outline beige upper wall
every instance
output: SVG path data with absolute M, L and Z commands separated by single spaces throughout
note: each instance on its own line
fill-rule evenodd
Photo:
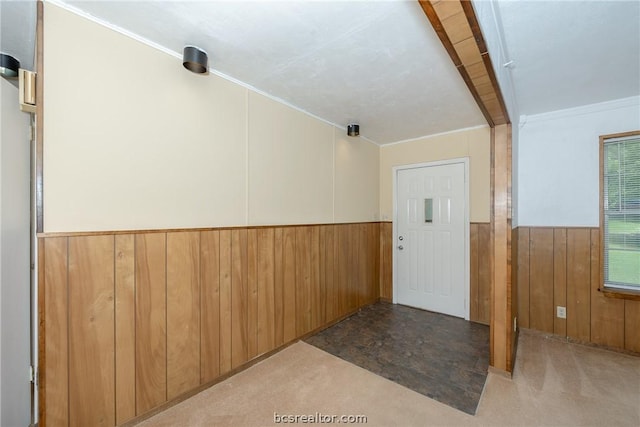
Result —
M 72 231 L 193 227 L 242 224 L 246 222 L 246 145 L 246 89 L 215 76 L 201 76 L 186 72 L 177 59 L 53 5 L 45 2 L 44 99 L 44 231 Z
M 250 120 L 249 125 L 249 219 L 251 224 L 264 224 L 329 223 L 333 221 L 333 126 L 327 124 L 259 94 L 250 92 L 249 97 Z
M 195 75 L 184 70 L 179 59 L 49 3 L 45 3 L 44 98 L 44 232 L 59 232 L 206 227 L 263 224 L 289 224 L 373 221 L 379 210 L 378 147 L 357 138 L 343 141 L 342 130 L 215 75 Z
M 422 138 L 414 141 L 385 146 L 381 146 L 380 159 L 380 209 L 382 220 L 392 220 L 394 207 L 393 200 L 393 167 L 456 158 L 469 157 L 470 179 L 470 222 L 490 222 L 490 127 L 481 127 Z
M 379 166 L 380 150 L 379 146 L 370 143 L 360 138 L 348 137 L 343 130 L 335 129 L 335 222 L 379 221 Z
M 254 92 L 249 92 L 249 224 L 285 224 L 377 221 L 379 205 L 379 147 L 360 138 L 348 138 L 344 131 Z

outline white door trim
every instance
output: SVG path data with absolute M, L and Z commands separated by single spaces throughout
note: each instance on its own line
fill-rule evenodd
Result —
M 461 163 L 464 164 L 465 177 L 464 182 L 464 199 L 465 203 L 464 216 L 464 237 L 465 269 L 464 273 L 465 297 L 464 307 L 465 309 L 465 321 L 470 319 L 470 244 L 469 196 L 469 157 L 460 157 L 451 159 L 397 166 L 392 167 L 393 212 L 392 233 L 393 244 L 392 255 L 393 272 L 392 276 L 393 298 L 393 304 L 397 303 L 397 259 L 396 254 L 398 238 L 397 230 L 398 214 L 398 201 L 397 176 L 399 171 L 403 170 L 455 164 Z

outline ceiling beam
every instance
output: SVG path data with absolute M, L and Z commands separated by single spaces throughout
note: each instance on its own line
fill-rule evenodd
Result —
M 483 36 L 470 0 L 418 0 L 423 10 L 462 77 L 483 114 L 491 127 L 510 123 L 509 117 Z

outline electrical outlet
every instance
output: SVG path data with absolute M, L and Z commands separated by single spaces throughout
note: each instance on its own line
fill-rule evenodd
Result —
M 557 317 L 559 318 L 566 319 L 566 307 L 561 306 L 557 306 Z

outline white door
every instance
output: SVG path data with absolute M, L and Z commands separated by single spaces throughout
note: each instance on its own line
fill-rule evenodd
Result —
M 466 317 L 467 286 L 466 281 L 466 206 L 465 163 L 452 163 L 439 165 L 397 170 L 396 190 L 397 204 L 397 227 L 395 251 L 397 271 L 396 280 L 396 302 L 402 304 L 459 317 Z

